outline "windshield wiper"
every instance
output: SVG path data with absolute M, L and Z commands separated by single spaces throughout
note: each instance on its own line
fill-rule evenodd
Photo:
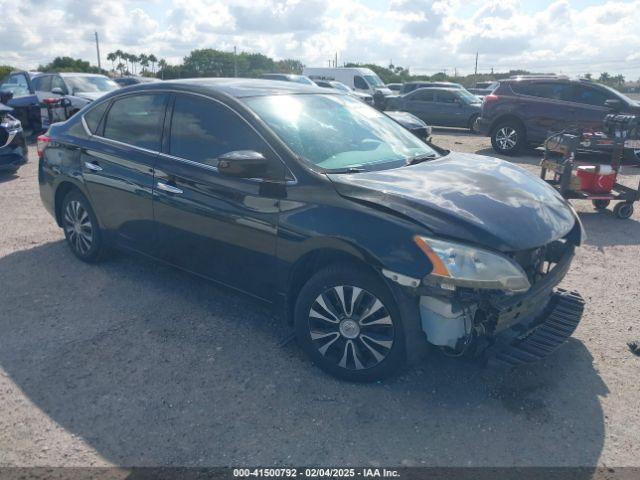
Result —
M 357 167 L 346 167 L 348 168 L 338 169 L 333 169 L 327 170 L 327 173 L 334 174 L 356 173 L 360 173 L 365 171 L 365 169 Z
M 429 154 L 419 155 L 411 158 L 407 160 L 406 165 L 413 165 L 437 158 L 437 155 L 431 153 Z

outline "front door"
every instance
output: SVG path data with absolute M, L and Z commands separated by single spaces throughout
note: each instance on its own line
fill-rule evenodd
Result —
M 276 268 L 275 256 L 280 190 L 277 177 L 284 178 L 284 166 L 260 136 L 236 112 L 220 102 L 200 96 L 176 93 L 171 117 L 169 134 L 164 153 L 159 156 L 155 169 L 154 212 L 157 228 L 159 257 L 173 264 L 262 298 L 270 299 L 274 289 Z M 273 162 L 272 172 L 266 178 L 250 179 L 233 178 L 218 174 L 217 158 L 223 154 L 239 150 L 251 150 L 260 152 Z
M 86 114 L 85 121 L 94 135 L 81 149 L 81 162 L 84 179 L 96 213 L 103 226 L 120 246 L 146 253 L 152 253 L 154 238 L 152 195 L 153 183 L 153 167 L 159 151 L 168 95 L 164 94 L 138 94 L 119 98 L 112 103 L 104 118 L 92 118 L 92 111 L 98 112 L 107 105 L 100 104 Z
M 404 110 L 416 116 L 428 124 L 434 124 L 435 118 L 435 110 L 434 108 L 435 104 L 434 91 L 427 89 L 418 89 L 406 96 L 403 101 L 404 103 Z

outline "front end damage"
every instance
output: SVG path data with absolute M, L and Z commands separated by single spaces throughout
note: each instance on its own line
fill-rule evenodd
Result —
M 575 330 L 582 316 L 584 302 L 578 293 L 556 288 L 568 271 L 578 242 L 572 233 L 543 247 L 513 253 L 509 255 L 526 273 L 531 286 L 526 292 L 516 293 L 499 290 L 453 287 L 436 276 L 427 275 L 418 291 L 420 298 L 419 307 L 422 328 L 431 344 L 441 347 L 445 353 L 456 356 L 469 355 L 482 357 L 491 363 L 508 366 L 535 362 L 546 356 L 567 340 Z

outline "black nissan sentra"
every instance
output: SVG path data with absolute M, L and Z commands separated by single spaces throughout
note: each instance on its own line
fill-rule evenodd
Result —
M 555 288 L 565 275 L 584 233 L 574 210 L 549 185 L 515 165 L 489 157 L 455 153 L 442 156 L 385 115 L 348 95 L 293 83 L 243 79 L 196 79 L 133 86 L 107 94 L 38 139 L 40 192 L 44 204 L 62 229 L 73 253 L 83 262 L 101 261 L 112 247 L 142 253 L 272 303 L 295 330 L 300 345 L 317 365 L 338 377 L 359 381 L 377 380 L 395 372 L 406 362 L 414 363 L 432 346 L 452 355 L 476 355 L 493 363 L 510 366 L 535 361 L 549 354 L 573 333 L 581 317 L 584 303 L 577 293 Z

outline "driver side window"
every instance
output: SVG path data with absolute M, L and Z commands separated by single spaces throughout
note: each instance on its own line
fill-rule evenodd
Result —
M 354 87 L 357 89 L 362 89 L 367 90 L 369 89 L 369 85 L 367 83 L 363 78 L 359 76 L 355 76 L 354 79 Z
M 169 153 L 174 156 L 211 166 L 217 166 L 218 158 L 222 155 L 233 151 L 246 150 L 256 151 L 270 158 L 270 148 L 245 121 L 227 107 L 211 100 L 207 100 L 201 97 L 189 95 L 176 95 L 171 122 Z

